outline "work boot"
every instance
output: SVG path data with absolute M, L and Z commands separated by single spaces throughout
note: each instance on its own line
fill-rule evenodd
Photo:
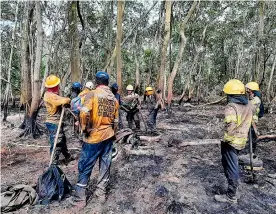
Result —
M 231 197 L 226 194 L 222 194 L 224 195 L 215 195 L 214 197 L 217 202 L 228 203 L 226 202 L 231 203 L 237 203 L 237 197 L 235 196 Z
M 71 204 L 80 208 L 84 208 L 86 205 L 86 189 L 85 187 L 81 187 L 77 185 L 74 187 L 74 191 L 75 190 L 73 195 L 69 200 L 70 204 Z

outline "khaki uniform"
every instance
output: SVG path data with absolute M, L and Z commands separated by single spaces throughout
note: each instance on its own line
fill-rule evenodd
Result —
M 224 118 L 225 126 L 224 141 L 227 142 L 236 149 L 240 150 L 244 148 L 248 138 L 248 134 L 250 126 L 251 126 L 253 113 L 253 108 L 252 104 L 248 103 L 247 105 L 243 105 L 235 103 L 230 103 L 226 106 L 225 111 L 225 120 Z
M 258 96 L 254 96 L 251 100 L 250 98 L 250 101 L 254 108 L 253 109 L 253 119 L 256 124 L 258 121 L 259 115 L 258 117 L 260 110 L 261 100 Z

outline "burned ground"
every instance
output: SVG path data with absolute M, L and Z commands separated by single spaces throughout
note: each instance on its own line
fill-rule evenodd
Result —
M 70 205 L 67 199 L 63 200 L 60 204 L 56 202 L 48 206 L 25 207 L 14 213 L 135 213 L 214 213 L 267 214 L 276 213 L 276 179 L 267 175 L 276 173 L 276 158 L 275 141 L 264 142 L 259 144 L 259 156 L 263 161 L 266 170 L 257 176 L 257 183 L 253 184 L 246 183 L 247 177 L 245 172 L 241 171 L 241 182 L 239 188 L 239 203 L 235 205 L 216 203 L 214 199 L 214 194 L 226 192 L 226 182 L 220 160 L 220 147 L 216 145 L 193 146 L 180 148 L 175 145 L 168 147 L 170 137 L 180 140 L 191 139 L 212 139 L 221 138 L 223 125 L 223 106 L 216 106 L 207 106 L 203 108 L 181 107 L 174 107 L 172 116 L 163 112 L 158 115 L 157 125 L 162 137 L 160 142 L 146 143 L 145 149 L 142 146 L 130 154 L 124 145 L 119 146 L 120 152 L 112 167 L 111 176 L 111 183 L 107 201 L 103 204 L 98 203 L 95 199 L 91 197 L 86 207 L 80 211 Z M 16 128 L 11 128 L 11 124 L 7 123 L 2 126 L 2 152 L 1 160 L 2 171 L 1 176 L 2 190 L 9 185 L 22 184 L 35 185 L 39 176 L 48 167 L 49 157 L 48 148 L 36 148 L 16 146 L 12 144 L 33 144 L 47 146 L 46 136 L 36 140 L 24 140 L 16 138 L 20 131 Z M 276 132 L 275 128 L 276 114 L 269 114 L 260 120 L 259 129 L 262 134 L 271 134 Z M 67 166 L 60 166 L 73 185 L 77 179 L 77 161 L 73 161 Z M 98 167 L 92 173 L 89 189 L 89 195 L 93 193 L 97 181 Z M 80 147 L 79 143 L 70 134 L 71 129 L 67 128 L 68 147 Z M 9 119 L 17 128 L 19 122 L 19 118 L 14 116 Z M 79 154 L 78 150 L 71 151 Z

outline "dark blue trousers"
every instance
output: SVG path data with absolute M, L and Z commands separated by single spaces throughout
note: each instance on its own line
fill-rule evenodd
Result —
M 239 174 L 238 157 L 238 150 L 236 149 L 226 142 L 222 142 L 221 145 L 222 164 L 224 169 L 224 172 L 228 182 L 228 188 L 227 193 L 229 197 L 234 197 L 236 194 L 237 189 L 238 185 Z
M 156 129 L 156 121 L 159 108 L 155 109 L 151 109 L 149 112 L 148 121 L 147 125 L 148 123 L 148 127 L 150 131 L 152 131 Z
M 58 141 L 56 146 L 56 150 L 54 155 L 54 159 L 56 162 L 59 158 L 59 155 L 62 153 L 66 159 L 67 158 L 71 157 L 68 151 L 66 141 L 66 137 L 64 133 L 64 128 L 63 123 L 60 129 L 60 132 L 58 136 Z M 46 122 L 45 124 L 47 128 L 48 132 L 48 138 L 50 145 L 50 153 L 52 153 L 54 142 L 58 127 L 58 125 L 51 123 Z
M 108 184 L 110 176 L 110 170 L 112 159 L 112 147 L 113 141 L 111 138 L 106 140 L 99 143 L 92 144 L 84 142 L 82 146 L 82 150 L 79 161 L 78 166 L 79 175 L 78 178 L 77 186 L 84 187 L 86 187 L 88 183 L 94 166 L 98 158 L 99 160 L 99 166 L 100 170 L 98 182 L 97 187 L 103 190 L 105 190 Z

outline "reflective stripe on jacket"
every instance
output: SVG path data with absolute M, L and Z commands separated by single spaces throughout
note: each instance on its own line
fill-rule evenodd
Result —
M 82 130 L 86 129 L 89 133 L 89 136 L 84 137 L 84 141 L 88 143 L 99 143 L 114 136 L 114 128 L 113 130 L 114 123 L 118 123 L 118 110 L 119 106 L 118 102 L 113 94 L 109 88 L 109 87 L 101 85 L 96 88 L 96 89 L 89 92 L 87 94 L 85 97 L 83 107 L 81 108 L 80 115 Z
M 243 149 L 244 148 L 248 138 L 248 134 L 252 121 L 252 111 L 253 107 L 250 103 L 246 105 L 239 104 L 235 103 L 230 103 L 226 106 L 225 111 L 225 118 L 224 120 L 225 126 L 224 141 L 228 142 L 230 145 L 239 150 Z
M 62 97 L 54 93 L 50 92 L 45 92 L 44 97 L 44 101 L 47 111 L 46 122 L 57 124 L 59 123 L 60 116 L 61 112 L 61 106 L 64 104 L 69 104 L 71 100 L 68 98 Z
M 259 116 L 257 115 L 259 115 L 261 102 L 260 98 L 256 96 L 254 96 L 250 101 L 253 105 L 254 106 L 253 111 L 253 119 L 256 124 L 258 121 Z

